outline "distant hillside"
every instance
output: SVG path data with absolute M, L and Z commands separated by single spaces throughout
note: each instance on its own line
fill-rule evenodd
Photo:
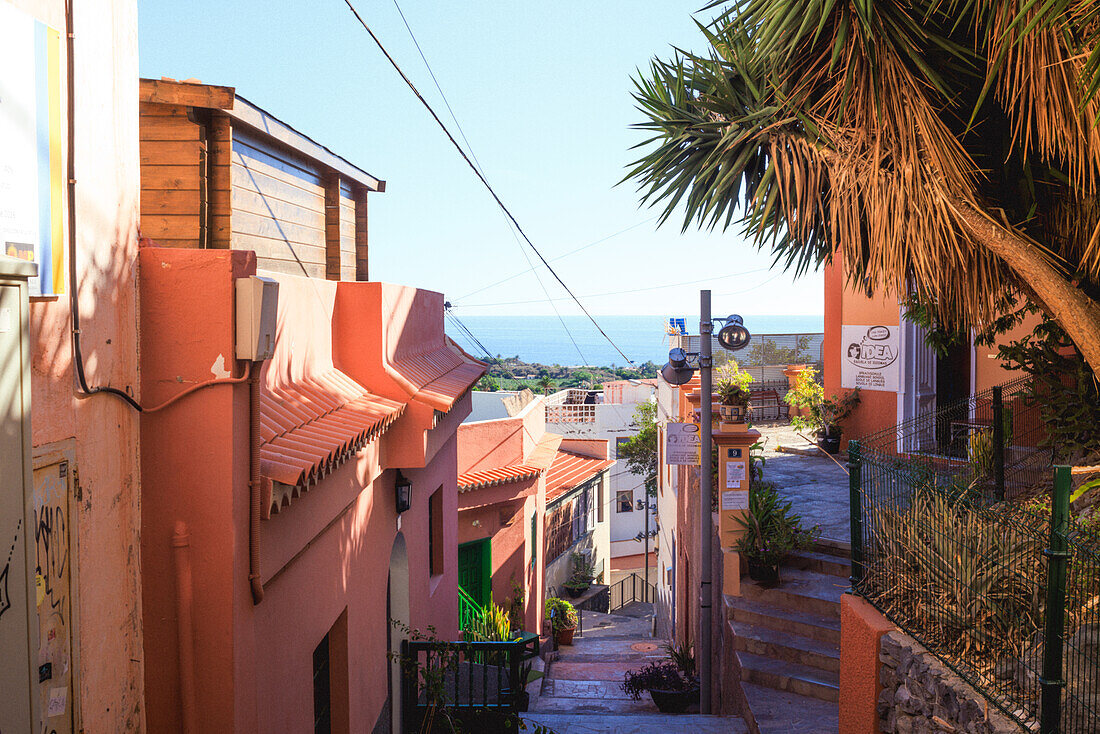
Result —
M 638 369 L 601 367 L 568 367 L 525 362 L 518 357 L 503 358 L 498 356 L 489 360 L 490 364 L 489 373 L 477 384 L 476 389 L 485 391 L 530 389 L 537 393 L 546 393 L 572 387 L 599 389 L 603 383 L 616 380 L 656 378 L 660 366 L 650 362 L 638 365 Z

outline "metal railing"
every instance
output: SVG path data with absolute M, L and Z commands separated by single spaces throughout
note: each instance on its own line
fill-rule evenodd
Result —
M 921 413 L 910 419 L 859 440 L 865 455 L 886 466 L 896 464 L 916 481 L 934 477 L 940 486 L 992 501 L 1031 495 L 1048 489 L 1053 452 L 1046 444 L 1047 435 L 1041 417 L 1041 397 L 1035 396 L 1027 378 L 1020 378 L 975 394 L 969 398 Z
M 933 418 L 908 424 L 930 432 L 915 446 L 905 443 L 914 433 L 897 426 L 891 440 L 852 441 L 849 446 L 852 588 L 1020 724 L 1046 734 L 1095 732 L 1100 726 L 1100 547 L 1069 524 L 1070 468 L 1037 466 L 1033 453 L 1025 452 L 1015 464 L 998 458 L 976 460 L 973 449 L 963 454 L 952 438 L 952 424 Z M 1005 450 L 1004 457 L 1017 456 L 1020 425 L 1003 420 L 975 423 Z M 1021 497 L 1016 501 L 1003 502 L 1005 495 Z M 1002 461 L 1003 471 L 988 464 Z
M 608 612 L 614 612 L 634 602 L 653 602 L 656 597 L 656 587 L 637 574 L 632 573 L 609 587 L 608 602 Z
M 515 640 L 508 642 L 450 642 L 430 640 L 403 640 L 401 646 L 403 721 L 405 732 L 421 732 L 428 717 L 434 717 L 441 730 L 446 730 L 443 719 L 447 715 L 460 722 L 479 726 L 488 722 L 503 722 L 516 715 L 526 683 L 521 677 L 524 661 L 539 655 L 539 637 L 532 633 L 524 633 Z
M 480 619 L 484 612 L 480 604 L 467 592 L 459 585 L 458 590 L 459 616 L 459 629 L 464 632 L 469 631 L 476 620 Z

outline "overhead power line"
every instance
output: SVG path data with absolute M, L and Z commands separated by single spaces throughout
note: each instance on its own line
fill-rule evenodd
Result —
M 485 346 L 459 318 L 452 312 L 450 308 L 445 305 L 445 316 L 449 316 L 460 332 L 472 345 L 476 345 L 475 349 L 480 349 L 485 356 L 491 360 L 493 356 Z
M 393 1 L 411 38 L 418 51 L 427 71 L 430 76 L 461 136 L 469 152 L 477 171 L 484 176 L 484 170 L 471 143 L 470 143 L 433 70 L 397 0 Z M 526 272 L 533 272 L 547 301 L 557 317 L 564 331 L 576 350 L 581 359 L 582 364 L 587 364 L 587 360 L 577 341 L 559 312 L 528 254 L 510 221 L 505 216 L 505 225 L 528 264 L 529 268 Z M 476 340 L 463 323 L 461 326 L 472 339 Z
M 640 222 L 636 223 L 623 229 L 558 256 L 551 258 L 551 262 L 555 262 L 587 249 L 630 231 L 659 218 L 660 214 Z M 529 269 L 512 275 L 478 289 L 454 300 L 460 301 L 526 274 L 526 273 L 535 271 L 534 267 Z
M 389 53 L 376 35 L 356 9 L 350 0 L 343 1 L 395 70 L 428 112 L 466 163 L 489 192 L 498 206 L 505 214 L 515 227 L 517 231 L 547 269 L 570 296 L 599 332 L 630 365 L 635 364 L 618 346 L 603 329 L 580 300 L 565 283 L 541 253 L 523 229 L 516 218 L 506 206 L 482 173 L 454 137 L 435 111 Z
M 709 282 L 771 270 L 768 268 L 761 268 L 753 270 L 719 276 L 714 276 L 706 278 L 670 284 L 658 285 L 618 291 L 589 294 L 584 294 L 584 298 L 594 298 L 635 293 Z M 540 303 L 541 299 L 526 300 L 506 302 L 465 304 L 459 305 L 455 303 L 455 307 L 469 308 Z M 734 293 L 747 292 L 774 280 L 779 274 L 744 291 L 738 291 Z M 725 293 L 720 295 L 732 295 L 733 293 Z M 567 300 L 562 297 L 554 300 Z

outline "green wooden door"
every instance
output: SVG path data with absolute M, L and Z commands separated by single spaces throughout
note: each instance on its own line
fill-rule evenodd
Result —
M 491 540 L 487 538 L 458 545 L 458 577 L 459 585 L 483 608 L 491 602 Z

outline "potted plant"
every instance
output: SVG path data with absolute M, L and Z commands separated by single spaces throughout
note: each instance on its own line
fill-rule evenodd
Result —
M 516 704 L 518 712 L 527 712 L 530 704 L 530 694 L 526 687 L 532 680 L 533 662 L 533 658 L 526 658 L 519 663 L 519 677 L 516 689 Z
M 589 587 L 594 579 L 595 569 L 594 565 L 588 562 L 583 554 L 574 551 L 571 555 L 573 567 L 573 574 L 563 585 L 570 597 L 576 598 L 582 595 Z
M 791 416 L 791 425 L 797 430 L 812 430 L 818 439 L 818 445 L 829 454 L 839 453 L 842 432 L 841 423 L 859 404 L 861 400 L 859 388 L 854 389 L 839 396 L 835 394 L 825 399 L 823 388 L 816 378 L 816 371 L 810 367 L 801 372 L 793 389 L 787 393 L 784 399 L 792 408 L 802 408 L 805 415 Z
M 669 656 L 667 660 L 650 663 L 636 671 L 629 671 L 625 674 L 622 688 L 634 700 L 640 700 L 642 693 L 647 690 L 658 709 L 663 713 L 682 713 L 692 704 L 698 702 L 700 689 L 699 682 L 695 675 L 695 661 L 690 642 L 685 642 L 677 646 L 667 642 L 665 649 Z
M 720 401 L 719 412 L 722 422 L 730 424 L 740 424 L 745 423 L 751 410 L 750 404 L 752 376 L 747 372 L 740 369 L 736 362 L 732 360 L 717 370 L 718 376 L 715 386 L 715 393 Z
M 803 528 L 801 517 L 793 512 L 791 503 L 781 499 L 773 484 L 762 482 L 754 489 L 750 490 L 749 511 L 745 516 L 736 518 L 744 532 L 737 542 L 737 548 L 745 562 L 750 578 L 766 588 L 779 584 L 779 568 L 791 551 L 809 548 L 820 534 L 820 527 Z
M 553 597 L 546 600 L 545 605 L 546 615 L 550 618 L 556 645 L 571 645 L 574 633 L 578 624 L 578 613 L 571 603 L 563 599 Z

